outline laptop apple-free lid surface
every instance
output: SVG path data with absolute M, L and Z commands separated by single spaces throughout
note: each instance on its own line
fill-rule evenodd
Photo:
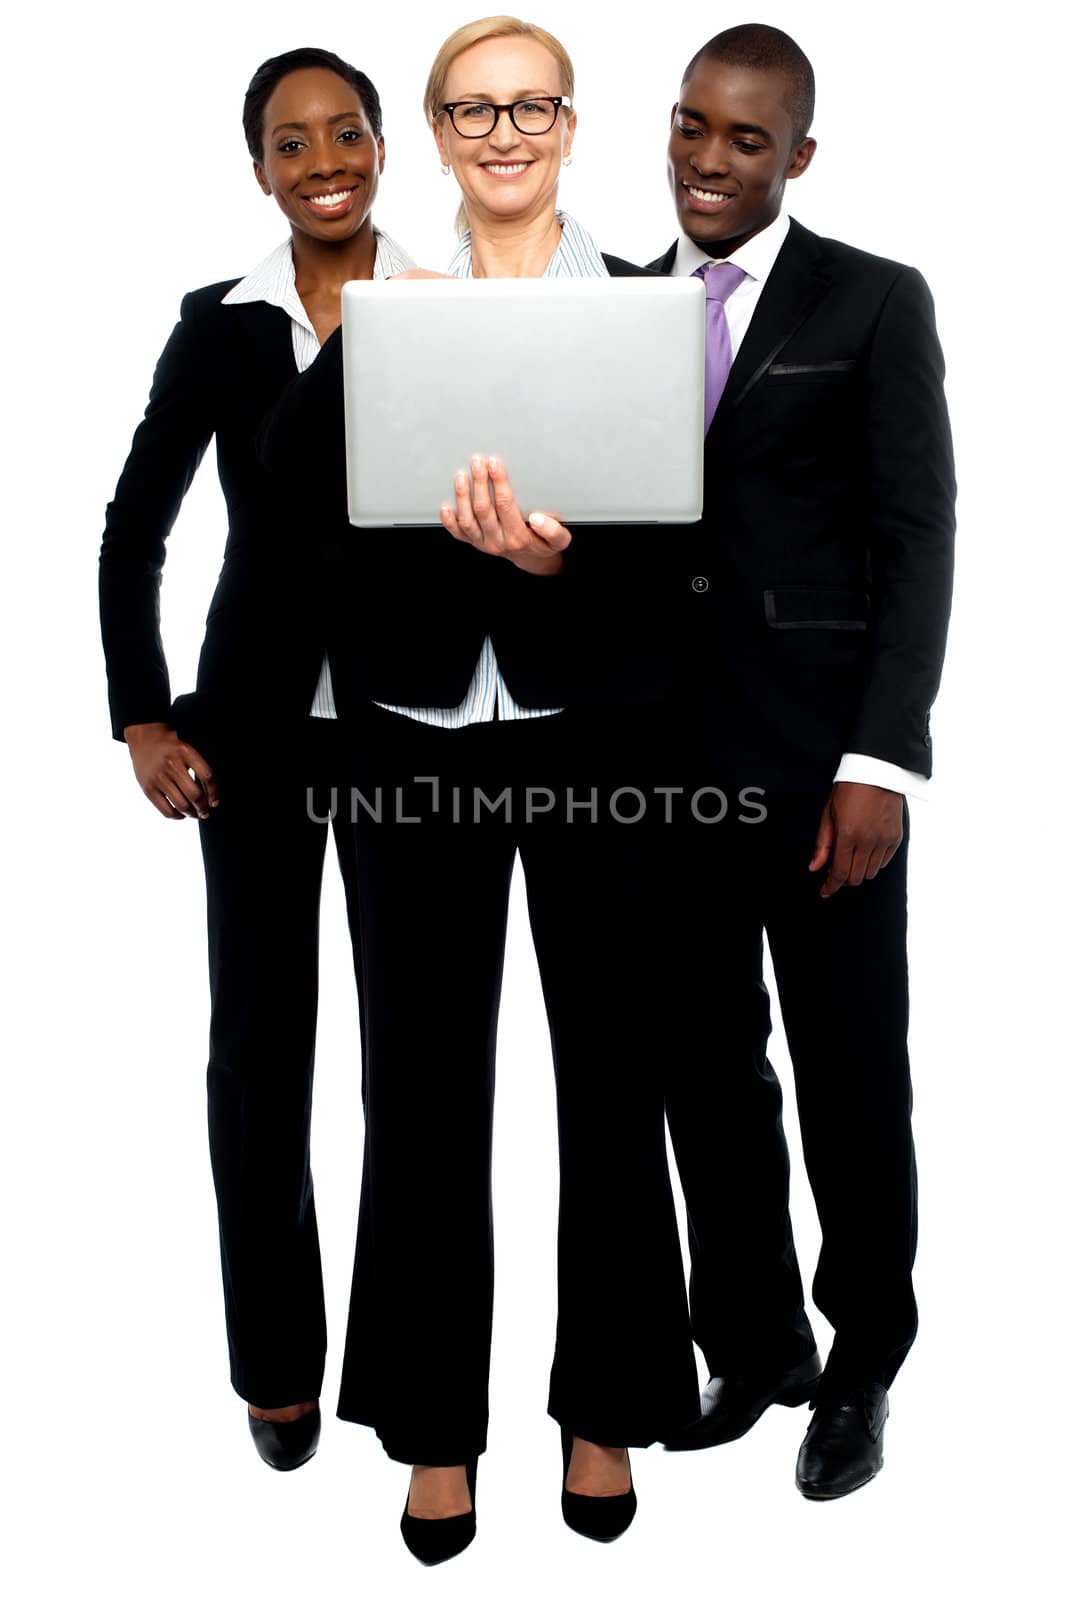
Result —
M 455 474 L 476 455 L 502 457 L 523 514 L 541 510 L 568 524 L 690 523 L 702 516 L 705 290 L 698 279 L 622 278 L 442 279 L 348 282 L 341 291 L 349 517 L 354 526 L 421 526 L 438 523 L 440 504 L 453 500 Z

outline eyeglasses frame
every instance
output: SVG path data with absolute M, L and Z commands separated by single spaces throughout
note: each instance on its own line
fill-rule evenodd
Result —
M 525 137 L 540 137 L 552 131 L 557 122 L 559 110 L 564 107 L 572 111 L 572 99 L 568 96 L 549 96 L 531 95 L 509 104 L 497 104 L 482 100 L 466 99 L 441 105 L 436 114 L 446 113 L 457 135 L 465 139 L 479 139 L 489 137 L 495 130 L 501 113 L 506 111 L 516 132 Z M 514 108 L 530 100 L 548 102 L 554 106 L 555 114 L 550 126 L 536 133 L 528 133 L 519 127 L 514 117 Z M 481 134 L 467 134 L 458 129 L 454 115 L 455 110 L 461 105 L 488 105 L 494 112 L 493 124 Z

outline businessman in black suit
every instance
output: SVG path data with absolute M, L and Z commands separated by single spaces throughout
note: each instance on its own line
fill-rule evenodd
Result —
M 670 1444 L 693 1449 L 740 1437 L 771 1404 L 813 1400 L 814 1415 L 798 1458 L 797 1485 L 807 1498 L 833 1498 L 865 1484 L 881 1466 L 888 1389 L 914 1338 L 915 1183 L 907 1045 L 906 892 L 907 796 L 918 796 L 931 774 L 930 708 L 938 687 L 950 604 L 955 484 L 941 360 L 929 290 L 916 270 L 815 235 L 780 212 L 786 188 L 812 160 L 813 70 L 796 44 L 777 29 L 749 24 L 718 35 L 689 64 L 673 114 L 668 155 L 682 237 L 652 266 L 669 275 L 699 272 L 707 283 L 709 360 L 704 519 L 692 535 L 679 534 L 673 584 L 683 615 L 678 737 L 728 794 L 745 785 L 763 790 L 764 821 L 723 834 L 688 830 L 675 896 L 690 965 L 678 969 L 690 995 L 715 972 L 726 996 L 708 1033 L 704 1011 L 678 1006 L 691 1023 L 678 1048 L 666 1105 L 690 1220 L 692 1330 L 710 1365 L 700 1421 Z M 823 1233 L 813 1297 L 836 1331 L 823 1376 L 807 1318 L 788 1216 L 788 1157 L 781 1126 L 779 1087 L 765 1056 L 769 1010 L 760 977 L 763 929 L 769 940 L 794 1073 L 805 1161 Z

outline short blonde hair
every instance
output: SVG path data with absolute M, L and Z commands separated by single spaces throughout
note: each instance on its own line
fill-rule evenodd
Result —
M 498 15 L 469 23 L 456 30 L 444 41 L 435 58 L 428 76 L 423 102 L 426 119 L 430 126 L 434 124 L 444 98 L 446 81 L 451 66 L 458 56 L 476 44 L 492 38 L 529 37 L 542 45 L 555 57 L 560 69 L 562 93 L 572 101 L 574 96 L 574 70 L 571 58 L 559 40 L 545 29 L 512 16 Z M 456 220 L 456 228 L 461 235 L 469 226 L 465 204 L 461 203 Z

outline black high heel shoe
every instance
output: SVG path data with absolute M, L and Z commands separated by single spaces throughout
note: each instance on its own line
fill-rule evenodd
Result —
M 464 1463 L 471 1502 L 471 1511 L 446 1518 L 425 1518 L 412 1516 L 409 1511 L 409 1493 L 400 1524 L 400 1532 L 409 1551 L 425 1565 L 436 1565 L 461 1553 L 472 1541 L 476 1532 L 475 1495 L 478 1457 Z
M 571 1492 L 565 1486 L 573 1445 L 573 1435 L 569 1430 L 561 1428 L 563 1471 L 561 1503 L 563 1519 L 572 1530 L 586 1537 L 602 1542 L 609 1542 L 621 1535 L 630 1525 L 635 1515 L 637 1500 L 631 1481 L 631 1462 L 630 1467 L 630 1488 L 622 1495 L 592 1496 Z
M 278 1422 L 257 1418 L 248 1410 L 249 1427 L 259 1455 L 273 1468 L 283 1471 L 298 1468 L 314 1455 L 319 1441 L 321 1424 L 320 1408 L 316 1405 L 313 1410 L 292 1421 Z

